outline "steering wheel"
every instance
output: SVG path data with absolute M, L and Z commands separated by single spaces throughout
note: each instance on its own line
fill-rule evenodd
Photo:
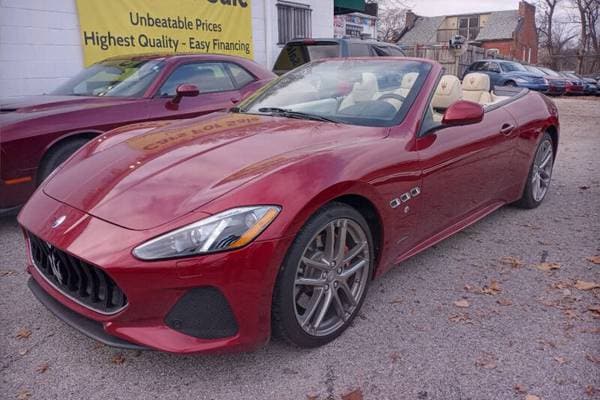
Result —
M 403 96 L 395 93 L 386 93 L 379 97 L 377 100 L 394 99 L 404 102 L 406 99 L 407 98 Z

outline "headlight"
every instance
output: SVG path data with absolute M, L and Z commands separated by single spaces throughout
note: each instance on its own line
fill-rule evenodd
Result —
M 133 249 L 133 255 L 142 260 L 150 260 L 197 255 L 239 248 L 251 242 L 275 219 L 282 208 L 275 206 L 255 206 L 236 208 L 220 213 L 153 239 Z

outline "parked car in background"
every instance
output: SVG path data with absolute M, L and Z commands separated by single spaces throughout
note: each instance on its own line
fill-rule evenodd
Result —
M 391 43 L 351 38 L 318 38 L 316 39 L 298 39 L 287 42 L 281 51 L 274 65 L 273 70 L 277 75 L 281 75 L 297 67 L 309 62 L 325 58 L 352 57 L 405 56 L 404 52 L 397 46 Z
M 555 95 L 559 96 L 566 93 L 567 80 L 559 74 L 559 73 L 548 68 L 537 66 L 527 65 L 523 65 L 527 70 L 531 72 L 543 74 L 548 83 L 548 90 L 544 93 L 550 95 Z
M 584 95 L 600 95 L 600 91 L 599 84 L 598 80 L 590 77 L 585 77 L 572 71 L 567 71 L 564 73 L 572 77 L 580 79 L 584 85 Z
M 381 57 L 318 60 L 290 72 L 231 110 L 174 123 L 161 128 L 124 127 L 84 146 L 37 190 L 18 216 L 28 242 L 27 269 L 31 276 L 28 284 L 37 299 L 74 328 L 109 345 L 128 348 L 148 348 L 176 353 L 255 350 L 275 334 L 300 347 L 316 347 L 330 342 L 347 330 L 359 313 L 372 280 L 399 263 L 467 227 L 508 203 L 531 209 L 541 205 L 550 189 L 554 160 L 559 143 L 559 112 L 551 99 L 533 91 L 512 88 L 501 93 L 490 92 L 489 76 L 478 73 L 466 76 L 462 85 L 457 77 L 445 74 L 442 65 L 428 59 Z
M 567 79 L 567 94 L 572 95 L 581 95 L 585 94 L 585 88 L 586 84 L 582 79 L 568 71 L 561 71 L 559 74 Z
M 230 107 L 274 78 L 274 74 L 250 60 L 222 55 L 144 55 L 144 56 L 112 58 L 89 67 L 49 94 L 13 100 L 0 103 L 0 215 L 13 212 L 24 203 L 41 181 L 83 144 L 109 130 L 126 124 L 154 120 L 165 120 L 194 117 Z
M 507 86 L 522 87 L 537 91 L 546 92 L 549 87 L 548 82 L 543 73 L 537 72 L 529 72 L 522 64 L 512 61 L 493 59 L 483 60 L 472 63 L 465 72 L 465 75 L 472 72 L 479 72 L 487 74 L 490 78 L 493 89 L 496 86 Z

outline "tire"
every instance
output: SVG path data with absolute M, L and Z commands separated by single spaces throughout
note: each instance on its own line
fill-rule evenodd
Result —
M 342 334 L 352 322 L 359 311 L 364 301 L 372 274 L 374 261 L 374 251 L 372 235 L 365 219 L 357 210 L 342 203 L 332 203 L 323 207 L 313 215 L 299 232 L 289 249 L 278 275 L 273 296 L 272 325 L 274 334 L 297 346 L 306 348 L 317 347 L 330 342 Z M 326 244 L 329 232 L 333 232 L 333 251 L 328 252 Z M 344 228 L 346 232 L 343 252 L 339 252 L 340 237 Z M 302 284 L 310 281 L 310 285 Z
M 527 178 L 527 182 L 521 198 L 515 204 L 516 206 L 527 209 L 532 209 L 538 207 L 543 201 L 549 189 L 551 179 L 554 160 L 554 150 L 552 137 L 546 131 L 537 148 Z M 543 192 L 538 191 L 545 184 Z M 542 167 L 539 166 L 544 163 Z M 537 178 L 535 178 L 537 173 Z
M 506 82 L 505 82 L 504 86 L 515 87 L 517 87 L 517 84 L 513 81 L 508 81 Z
M 79 138 L 76 139 L 72 139 L 58 145 L 57 147 L 53 148 L 46 154 L 38 171 L 37 180 L 38 185 L 42 183 L 53 171 L 76 151 L 89 141 L 89 139 Z

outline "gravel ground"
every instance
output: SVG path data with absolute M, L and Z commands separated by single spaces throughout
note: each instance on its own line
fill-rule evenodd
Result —
M 178 356 L 153 352 L 122 351 L 100 345 L 61 323 L 33 298 L 26 287 L 27 274 L 23 272 L 25 246 L 14 219 L 0 220 L 0 340 L 1 372 L 0 398 L 148 399 L 152 398 L 239 399 L 400 399 L 435 400 L 523 399 L 532 394 L 543 400 L 576 400 L 600 398 L 600 289 L 582 290 L 577 281 L 600 282 L 600 267 L 585 259 L 600 253 L 600 99 L 559 99 L 562 127 L 562 141 L 555 167 L 553 186 L 543 206 L 529 212 L 507 206 L 473 226 L 400 265 L 373 283 L 359 318 L 343 336 L 326 347 L 299 351 L 276 340 L 256 353 L 215 356 Z M 560 268 L 544 272 L 535 266 L 543 262 L 560 264 Z M 513 257 L 523 264 L 513 267 L 506 257 Z

